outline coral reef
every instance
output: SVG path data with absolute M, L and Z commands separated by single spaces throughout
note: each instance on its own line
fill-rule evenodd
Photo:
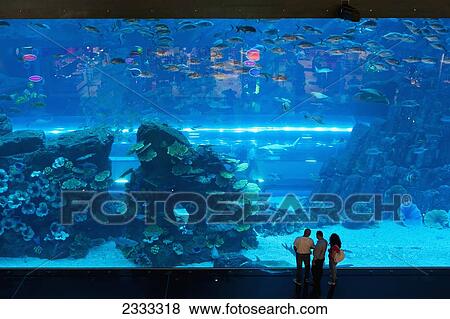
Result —
M 143 190 L 196 192 L 205 196 L 217 192 L 234 191 L 242 189 L 252 192 L 260 192 L 259 186 L 250 182 L 245 174 L 248 164 L 217 154 L 209 147 L 205 146 L 193 147 L 185 137 L 178 131 L 166 125 L 153 122 L 144 122 L 138 130 L 136 143 L 128 152 L 137 156 L 141 164 L 139 168 L 132 172 L 130 182 L 127 187 L 130 190 Z M 175 212 L 179 225 L 171 224 L 163 218 L 157 218 L 156 225 L 146 226 L 141 222 L 137 221 L 128 225 L 128 233 L 130 238 L 140 243 L 131 250 L 124 250 L 125 256 L 142 266 L 150 264 L 154 267 L 170 266 L 208 261 L 226 253 L 237 252 L 243 249 L 253 249 L 258 245 L 253 228 L 248 225 L 209 224 L 205 222 L 193 224 L 187 223 L 196 207 L 184 202 Z M 143 156 L 143 154 L 151 150 L 151 156 Z M 163 213 L 158 211 L 157 217 Z
M 424 218 L 424 222 L 425 226 L 432 228 L 449 228 L 449 214 L 447 211 L 443 210 L 433 210 L 426 213 Z
M 83 220 L 84 232 L 79 222 L 72 226 L 63 226 L 59 224 L 60 216 L 60 209 L 65 203 L 61 202 L 60 194 L 62 190 L 97 190 L 95 176 L 102 173 L 102 183 L 109 184 L 109 152 L 113 139 L 103 130 L 99 130 L 97 134 L 92 130 L 83 130 L 66 134 L 62 134 L 53 140 L 46 141 L 44 133 L 40 131 L 13 131 L 0 137 L 0 211 L 0 233 L 1 239 L 0 256 L 38 256 L 42 258 L 62 258 L 70 256 L 77 258 L 84 257 L 93 243 L 90 238 L 102 237 L 98 233 L 102 229 L 97 225 L 92 228 L 92 221 Z M 86 152 L 97 151 L 101 152 L 85 159 L 79 160 Z

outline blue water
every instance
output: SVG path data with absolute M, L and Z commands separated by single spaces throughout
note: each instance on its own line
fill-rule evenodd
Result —
M 241 267 L 294 267 L 293 256 L 281 244 L 290 243 L 307 228 L 322 229 L 328 238 L 333 232 L 340 234 L 347 255 L 344 267 L 391 267 L 450 266 L 449 196 L 450 160 L 447 143 L 450 132 L 450 90 L 449 19 L 388 19 L 366 20 L 356 23 L 332 19 L 228 20 L 219 19 L 189 20 L 56 19 L 52 20 L 0 20 L 0 112 L 11 121 L 14 132 L 0 138 L 0 173 L 4 175 L 0 189 L 0 267 L 167 267 L 216 266 L 227 256 L 241 256 Z M 394 188 L 402 195 L 410 194 L 420 213 L 403 215 L 400 221 L 386 220 L 361 224 L 344 219 L 331 223 L 298 223 L 288 225 L 282 221 L 240 228 L 226 223 L 222 228 L 208 225 L 168 225 L 162 222 L 149 230 L 141 219 L 119 227 L 96 224 L 89 216 L 73 225 L 60 225 L 59 194 L 64 183 L 74 178 L 87 185 L 73 187 L 77 190 L 142 191 L 149 185 L 122 174 L 133 167 L 136 175 L 156 183 L 158 171 L 140 172 L 140 151 L 130 152 L 138 144 L 137 133 L 141 124 L 149 121 L 166 124 L 186 137 L 193 151 L 208 144 L 213 152 L 232 176 L 225 186 L 213 182 L 220 174 L 206 166 L 197 168 L 187 156 L 169 158 L 174 166 L 179 163 L 207 172 L 166 175 L 153 191 L 192 191 L 199 173 L 205 178 L 213 176 L 212 183 L 202 187 L 201 194 L 232 190 L 245 192 L 247 188 L 233 188 L 234 183 L 243 180 L 258 187 L 258 191 L 271 194 L 270 202 L 275 206 L 287 194 L 295 194 L 304 201 L 315 192 L 335 193 L 344 198 L 352 193 L 391 194 Z M 86 151 L 80 146 L 72 152 L 63 147 L 51 156 L 40 152 L 55 140 L 92 129 L 93 135 L 108 129 L 114 139 L 110 152 Z M 32 150 L 20 151 L 17 145 L 6 147 L 5 141 L 21 129 L 45 131 L 46 143 Z M 91 177 L 80 177 L 75 170 L 93 166 L 95 171 Z M 34 196 L 30 186 L 39 183 L 33 173 L 41 174 L 40 195 Z M 93 181 L 103 171 L 109 172 L 105 184 Z M 52 174 L 43 172 L 62 157 L 63 167 L 53 167 Z M 42 202 L 50 209 L 43 217 L 36 211 Z M 51 186 L 58 196 L 51 199 L 47 196 Z M 249 164 L 242 171 L 236 168 L 240 164 Z M 110 163 L 99 162 L 99 158 L 109 158 Z M 155 164 L 161 157 L 157 156 L 149 162 Z M 13 174 L 19 169 L 23 180 Z M 147 142 L 140 147 L 155 147 Z

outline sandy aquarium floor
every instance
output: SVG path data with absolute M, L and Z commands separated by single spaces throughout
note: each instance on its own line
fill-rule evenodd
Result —
M 346 229 L 339 225 L 323 228 L 326 237 L 335 232 L 340 234 L 346 254 L 346 258 L 339 267 L 450 267 L 450 229 L 433 229 L 421 227 L 405 227 L 389 222 L 384 222 L 377 228 L 354 230 Z M 47 260 L 29 257 L 17 258 L 0 258 L 0 268 L 30 267 L 37 268 L 89 268 L 110 267 L 125 268 L 136 267 L 131 261 L 127 260 L 115 246 L 114 242 L 108 242 L 103 245 L 92 249 L 84 259 L 69 259 Z M 260 259 L 262 263 L 270 267 L 295 267 L 295 260 L 291 253 L 283 248 L 282 244 L 292 244 L 297 234 L 273 237 L 259 237 L 259 247 L 255 250 L 243 250 L 242 254 L 253 260 Z M 185 265 L 181 267 L 213 267 L 211 262 L 197 264 Z

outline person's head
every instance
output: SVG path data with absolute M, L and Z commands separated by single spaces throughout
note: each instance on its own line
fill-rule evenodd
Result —
M 331 247 L 334 247 L 332 246 L 337 245 L 340 249 L 341 247 L 341 240 L 339 236 L 335 233 L 333 233 L 330 237 L 330 238 L 329 242 Z
M 316 232 L 316 236 L 318 240 L 323 239 L 323 232 L 319 230 L 319 231 Z
M 309 237 L 311 234 L 311 229 L 308 228 L 304 230 L 304 237 Z

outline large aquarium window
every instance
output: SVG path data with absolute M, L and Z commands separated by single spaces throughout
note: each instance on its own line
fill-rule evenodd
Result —
M 102 19 L 0 20 L 0 267 L 165 267 L 203 267 L 282 268 L 295 266 L 291 243 L 307 228 L 322 230 L 327 238 L 333 233 L 339 234 L 347 257 L 340 267 L 450 267 L 450 90 L 449 19 L 384 19 L 351 22 L 335 19 Z

